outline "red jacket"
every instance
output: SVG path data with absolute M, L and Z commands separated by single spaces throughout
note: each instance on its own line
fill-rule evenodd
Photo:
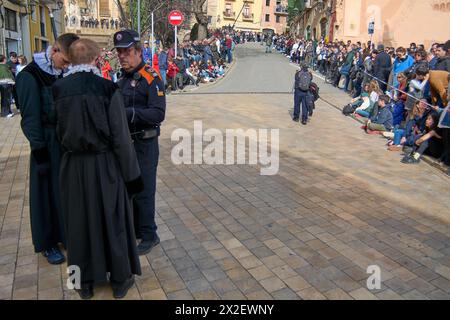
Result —
M 160 73 L 159 64 L 158 57 L 159 56 L 155 53 L 152 60 L 153 68 L 153 69 L 159 73 Z
M 232 47 L 232 39 L 230 38 L 228 39 L 226 39 L 226 45 L 228 49 L 231 49 Z

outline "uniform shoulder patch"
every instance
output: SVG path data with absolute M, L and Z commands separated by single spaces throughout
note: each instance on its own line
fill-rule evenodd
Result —
M 144 78 L 146 79 L 149 85 L 153 82 L 155 77 L 147 70 L 147 67 L 143 67 L 143 68 L 139 70 L 139 74 Z

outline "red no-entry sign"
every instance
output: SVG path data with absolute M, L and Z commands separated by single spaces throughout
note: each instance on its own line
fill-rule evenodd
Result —
M 168 18 L 170 24 L 174 26 L 178 26 L 182 24 L 184 20 L 184 16 L 182 12 L 177 10 L 174 10 L 170 12 Z

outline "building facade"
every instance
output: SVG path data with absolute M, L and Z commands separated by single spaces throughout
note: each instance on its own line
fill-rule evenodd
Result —
M 65 27 L 67 32 L 72 32 L 80 36 L 86 37 L 95 41 L 104 47 L 110 44 L 113 33 L 117 32 L 123 25 L 120 16 L 119 10 L 114 0 L 64 0 L 65 13 L 64 20 Z M 128 2 L 121 0 L 124 5 Z
M 262 0 L 249 0 L 245 1 L 241 0 L 219 0 L 217 3 L 217 17 L 211 17 L 211 20 L 216 20 L 216 27 L 220 28 L 223 27 L 230 27 L 234 26 L 235 30 L 246 31 L 254 31 L 258 32 L 261 31 L 262 11 Z
M 62 1 L 46 0 L 11 0 L 0 2 L 0 11 L 2 19 L 2 30 L 0 34 L 0 53 L 7 55 L 11 52 L 15 52 L 19 54 L 23 54 L 30 60 L 33 53 L 45 50 L 50 44 L 54 42 L 55 37 L 52 26 L 51 15 L 53 15 L 56 34 L 59 35 L 64 32 L 63 15 L 63 11 L 64 7 Z
M 292 1 L 289 5 L 291 12 L 296 14 L 291 20 L 291 33 L 299 37 L 309 40 L 313 39 L 318 40 L 322 39 L 327 41 L 333 38 L 334 34 L 332 26 L 336 18 L 336 14 L 335 10 L 337 1 L 341 0 L 301 0 L 299 1 Z
M 263 0 L 262 7 L 262 17 L 261 26 L 262 30 L 266 29 L 270 29 L 279 34 L 285 33 L 288 26 L 288 4 L 287 0 Z
M 371 40 L 375 43 L 383 43 L 388 46 L 408 46 L 412 41 L 429 47 L 433 42 L 446 42 L 450 37 L 450 0 L 289 0 L 290 30 L 291 34 L 308 39 L 323 40 L 361 41 L 365 42 Z M 374 25 L 374 33 L 369 35 L 369 25 L 372 21 Z
M 342 0 L 337 3 L 336 10 L 337 18 L 334 26 L 336 39 L 360 41 L 367 41 L 371 39 L 368 30 L 368 24 L 373 21 L 375 24 L 375 31 L 372 37 L 373 42 L 395 47 L 402 46 L 408 46 L 412 42 L 430 47 L 433 42 L 444 42 L 450 39 L 450 0 Z

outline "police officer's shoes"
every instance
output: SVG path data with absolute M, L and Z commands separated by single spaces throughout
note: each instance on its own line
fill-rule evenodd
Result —
M 299 117 L 294 117 L 293 120 L 295 122 L 299 122 Z
M 154 247 L 160 243 L 160 239 L 157 234 L 150 240 L 142 240 L 137 247 L 138 253 L 140 255 L 144 255 L 149 253 L 152 249 Z
M 127 294 L 129 290 L 134 284 L 135 282 L 133 274 L 131 277 L 126 280 L 122 282 L 111 282 L 113 293 L 114 298 L 116 299 L 120 299 L 124 298 Z
M 76 291 L 79 295 L 81 299 L 86 300 L 87 300 L 91 299 L 94 295 L 93 285 L 89 283 L 85 284 L 82 284 L 80 289 L 76 289 Z
M 301 123 L 303 124 L 301 125 L 307 125 L 307 120 L 306 119 L 302 119 Z

